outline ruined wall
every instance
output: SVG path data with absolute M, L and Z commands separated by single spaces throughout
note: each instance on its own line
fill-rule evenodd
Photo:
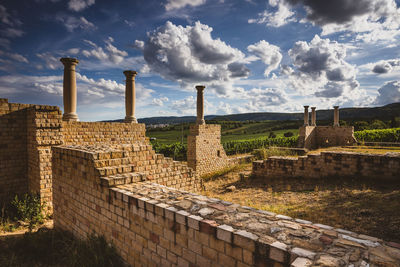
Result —
M 61 112 L 59 108 L 55 106 L 35 105 L 27 110 L 27 144 L 28 160 L 27 164 L 28 190 L 31 192 L 40 193 L 41 201 L 46 203 L 46 205 L 51 211 L 52 205 L 52 169 L 51 162 L 52 154 L 51 147 L 59 145 L 63 143 L 63 138 L 61 130 Z
M 145 124 L 127 123 L 96 122 L 67 122 L 63 121 L 62 124 L 63 128 L 62 130 L 64 138 L 64 144 L 69 145 L 91 145 L 100 143 L 115 144 L 126 144 L 136 142 L 145 142 L 146 137 L 145 134 Z
M 199 175 L 207 174 L 212 172 L 223 168 L 229 165 L 229 162 L 224 149 L 221 144 L 221 126 L 213 124 L 205 124 L 201 125 L 190 125 L 190 132 L 187 140 L 188 144 L 187 153 L 187 158 L 188 166 L 192 167 Z
M 299 141 L 298 146 L 303 147 L 309 149 L 315 149 L 321 147 L 327 147 L 338 146 L 351 145 L 357 142 L 354 136 L 354 127 L 350 126 L 303 126 L 299 128 Z
M 400 155 L 381 155 L 346 152 L 321 152 L 321 154 L 313 155 L 301 156 L 297 158 L 274 157 L 270 157 L 266 160 L 253 162 L 253 175 L 260 177 L 306 177 L 315 178 L 338 175 L 343 176 L 352 176 L 382 179 L 399 179 L 400 167 Z
M 108 242 L 112 242 L 125 261 L 133 266 L 277 266 L 294 266 L 365 266 L 372 264 L 386 264 L 383 266 L 397 266 L 400 262 L 400 251 L 395 244 L 371 237 L 327 226 L 238 205 L 175 189 L 148 182 L 125 183 L 120 181 L 119 185 L 106 185 L 101 182 L 105 177 L 101 178 L 98 164 L 106 160 L 119 159 L 122 152 L 106 146 L 102 148 L 84 147 L 53 147 L 54 217 L 55 228 L 71 231 L 77 237 L 84 238 L 93 233 L 104 235 Z
M 8 103 L 8 99 L 0 99 L 0 202 L 14 196 L 17 193 L 22 193 L 27 192 L 28 188 L 27 175 L 27 162 L 28 158 L 27 153 L 27 139 L 26 141 L 27 132 L 26 119 L 27 109 L 32 105 Z

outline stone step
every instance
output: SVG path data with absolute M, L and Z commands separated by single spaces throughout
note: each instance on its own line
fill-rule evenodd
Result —
M 134 172 L 135 170 L 135 165 L 133 164 L 127 164 L 125 165 L 109 166 L 107 167 L 97 168 L 97 170 L 101 176 L 107 177 L 113 175 L 127 173 Z
M 146 174 L 142 173 L 134 172 L 130 172 L 132 173 L 126 173 L 113 175 L 106 177 L 102 177 L 100 178 L 101 184 L 102 186 L 111 187 L 133 183 L 145 181 L 146 179 Z
M 100 168 L 116 166 L 132 164 L 133 162 L 133 160 L 129 157 L 120 157 L 122 158 L 108 159 L 96 160 L 94 164 L 96 168 Z

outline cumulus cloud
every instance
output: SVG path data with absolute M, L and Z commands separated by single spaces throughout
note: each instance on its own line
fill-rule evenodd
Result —
M 178 26 L 168 21 L 166 24 L 149 33 L 148 38 L 144 43 L 143 50 L 143 55 L 147 64 L 152 71 L 159 74 L 165 79 L 179 82 L 182 87 L 194 88 L 195 83 L 202 83 L 208 85 L 212 85 L 213 90 L 219 94 L 226 94 L 232 84 L 233 79 L 245 77 L 249 76 L 249 71 L 244 65 L 245 57 L 243 53 L 239 50 L 230 46 L 221 40 L 212 38 L 211 33 L 213 29 L 206 25 L 197 22 L 192 26 Z
M 382 87 L 378 89 L 378 93 L 379 93 L 374 102 L 374 104 L 379 105 L 384 105 L 397 102 L 400 102 L 400 80 L 396 80 L 394 81 L 386 82 Z
M 70 0 L 68 3 L 68 7 L 69 9 L 77 12 L 81 11 L 94 4 L 95 4 L 95 0 Z
M 45 52 L 43 53 L 37 53 L 36 56 L 42 60 L 44 61 L 44 66 L 40 64 L 37 66 L 40 68 L 46 68 L 51 69 L 53 70 L 62 68 L 62 63 L 60 62 L 60 58 L 55 57 L 54 55 L 49 52 Z
M 257 88 L 253 88 L 253 89 L 245 91 L 241 94 L 242 98 L 250 100 L 245 106 L 248 111 L 260 111 L 267 110 L 271 106 L 279 106 L 284 104 L 288 102 L 289 98 L 283 90 L 276 88 L 263 88 L 265 89 Z
M 93 30 L 97 28 L 94 24 L 89 21 L 84 17 L 83 16 L 79 17 L 72 16 L 66 15 L 59 15 L 56 17 L 56 21 L 57 21 L 64 25 L 69 32 L 72 32 L 78 29 L 86 31 Z
M 295 12 L 291 11 L 290 7 L 287 3 L 283 1 L 273 0 L 269 0 L 269 5 L 275 9 L 272 13 L 266 10 L 265 11 L 258 14 L 258 18 L 254 19 L 249 19 L 248 22 L 249 23 L 266 24 L 266 26 L 276 27 L 280 27 L 287 24 L 287 23 L 297 21 L 295 17 Z
M 202 5 L 207 1 L 205 0 L 167 0 L 167 2 L 165 5 L 165 9 L 168 11 L 178 9 L 180 9 L 184 7 L 189 6 L 195 7 L 196 6 Z
M 338 97 L 344 93 L 358 88 L 359 84 L 356 80 L 356 71 L 355 66 L 351 65 L 345 61 L 346 53 L 346 47 L 343 45 L 328 39 L 322 39 L 317 35 L 308 43 L 303 41 L 299 41 L 295 43 L 292 49 L 288 52 L 293 62 L 294 69 L 287 67 L 282 71 L 288 75 L 293 88 L 306 94 L 313 93 L 320 97 Z
M 159 98 L 153 98 L 152 103 L 152 105 L 159 106 L 163 106 L 165 102 L 169 101 L 170 100 L 166 97 L 163 97 Z
M 263 75 L 267 76 L 269 75 L 271 71 L 275 70 L 279 65 L 282 59 L 282 55 L 280 52 L 280 48 L 277 46 L 269 44 L 266 40 L 262 40 L 257 43 L 250 45 L 247 47 L 248 51 L 254 54 L 263 62 L 268 66 L 265 71 Z
M 374 73 L 381 74 L 387 73 L 391 72 L 394 68 L 400 67 L 400 59 L 393 59 L 389 60 L 382 60 L 376 63 L 373 68 L 372 70 Z
M 93 47 L 91 50 L 84 50 L 83 49 L 82 54 L 87 57 L 93 57 L 101 61 L 109 61 L 115 64 L 118 64 L 122 62 L 128 55 L 127 51 L 120 50 L 113 45 L 113 38 L 110 37 L 105 41 L 106 45 L 104 49 L 103 48 L 98 46 L 94 43 L 90 41 L 86 40 L 86 43 Z
M 368 42 L 375 42 L 381 40 L 390 40 L 399 35 L 400 21 L 400 8 L 398 8 L 395 0 L 361 0 L 357 1 L 349 0 L 327 0 L 323 1 L 317 0 L 286 0 L 280 1 L 274 0 L 270 0 L 270 6 L 274 7 L 278 6 L 278 10 L 273 13 L 266 11 L 259 14 L 259 18 L 249 20 L 249 23 L 264 23 L 268 26 L 275 27 L 279 27 L 286 24 L 292 20 L 294 20 L 291 8 L 299 6 L 303 7 L 306 13 L 306 19 L 299 20 L 302 22 L 311 22 L 312 24 L 321 26 L 322 30 L 322 35 L 326 35 L 339 32 L 350 32 L 356 34 L 356 39 Z

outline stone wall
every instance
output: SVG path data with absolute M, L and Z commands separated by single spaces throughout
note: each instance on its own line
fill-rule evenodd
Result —
M 201 125 L 190 125 L 190 132 L 187 141 L 188 145 L 187 152 L 187 158 L 188 166 L 192 167 L 199 175 L 210 173 L 217 170 L 222 169 L 229 165 L 229 162 L 224 149 L 221 143 L 221 126 L 213 124 L 205 124 Z
M 347 145 L 351 145 L 357 142 L 354 136 L 354 126 L 303 126 L 299 128 L 299 142 L 298 146 L 303 147 L 309 149 L 314 149 L 322 147 L 342 146 Z
M 0 99 L 0 202 L 14 196 L 14 194 L 26 192 L 28 188 L 27 175 L 27 162 L 28 158 L 27 153 L 27 125 L 26 120 L 27 109 L 32 105 L 8 103 L 8 99 Z
M 125 151 L 132 152 L 128 147 L 116 147 L 104 146 L 100 147 L 87 146 L 83 147 L 53 147 L 54 216 L 55 227 L 70 231 L 78 237 L 85 238 L 93 232 L 104 236 L 108 242 L 112 242 L 125 261 L 132 266 L 271 266 L 279 267 L 286 266 L 370 266 L 398 266 L 400 262 L 400 251 L 394 243 L 332 227 L 246 207 L 144 181 L 137 177 L 126 180 L 116 180 L 114 184 L 103 182 L 113 180 L 112 176 L 104 177 L 102 170 L 103 163 L 119 159 Z
M 201 188 L 201 182 L 197 175 L 184 163 L 176 162 L 171 159 L 155 153 L 145 135 L 145 124 L 129 123 L 83 122 L 68 122 L 62 121 L 62 115 L 58 107 L 41 105 L 31 105 L 8 103 L 7 99 L 0 99 L 0 200 L 19 194 L 29 192 L 39 193 L 42 201 L 47 203 L 47 207 L 52 210 L 52 147 L 63 144 L 68 145 L 117 145 L 128 144 L 130 151 L 125 151 L 126 156 L 113 160 L 113 170 L 103 169 L 109 174 L 114 171 L 116 176 L 122 173 L 120 169 L 133 171 L 133 169 L 148 180 L 152 180 L 158 183 L 196 191 Z
M 253 175 L 260 177 L 272 178 L 275 177 L 300 177 L 315 178 L 338 175 L 343 176 L 352 176 L 381 179 L 399 179 L 400 167 L 400 155 L 396 154 L 379 155 L 375 154 L 369 154 L 346 152 L 321 152 L 321 154 L 302 156 L 297 158 L 279 157 L 270 157 L 266 160 L 253 162 Z

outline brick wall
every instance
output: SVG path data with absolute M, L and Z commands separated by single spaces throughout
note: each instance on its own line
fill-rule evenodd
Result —
M 125 261 L 132 266 L 251 266 L 351 266 L 366 266 L 376 264 L 380 266 L 397 266 L 400 262 L 400 251 L 395 244 L 371 237 L 327 226 L 238 205 L 144 181 L 131 182 L 119 181 L 115 184 L 103 184 L 103 179 L 111 177 L 101 177 L 100 166 L 105 161 L 119 159 L 127 148 L 117 151 L 115 147 L 53 147 L 54 217 L 55 228 L 71 231 L 76 237 L 85 238 L 93 232 L 104 236 L 108 242 L 112 242 Z
M 188 144 L 187 153 L 187 158 L 188 166 L 192 167 L 199 175 L 207 174 L 212 172 L 223 168 L 229 165 L 229 162 L 224 149 L 221 144 L 221 126 L 213 124 L 205 125 L 190 125 L 190 133 L 187 140 Z
M 372 178 L 383 179 L 399 179 L 400 167 L 400 156 L 393 154 L 382 155 L 344 152 L 321 152 L 321 154 L 313 155 L 301 156 L 297 158 L 274 157 L 270 157 L 266 160 L 253 162 L 253 175 L 261 177 L 308 177 L 315 178 L 338 175 L 343 176 L 352 176 Z
M 22 193 L 26 192 L 28 188 L 27 177 L 27 143 L 26 138 L 27 134 L 26 117 L 27 109 L 32 105 L 22 104 L 18 104 L 8 103 L 8 99 L 0 99 L 0 202 L 12 197 L 17 193 Z
M 321 147 L 340 146 L 347 145 L 351 145 L 357 142 L 354 136 L 354 126 L 303 126 L 299 128 L 299 142 L 298 146 L 303 147 L 309 149 L 315 149 Z

